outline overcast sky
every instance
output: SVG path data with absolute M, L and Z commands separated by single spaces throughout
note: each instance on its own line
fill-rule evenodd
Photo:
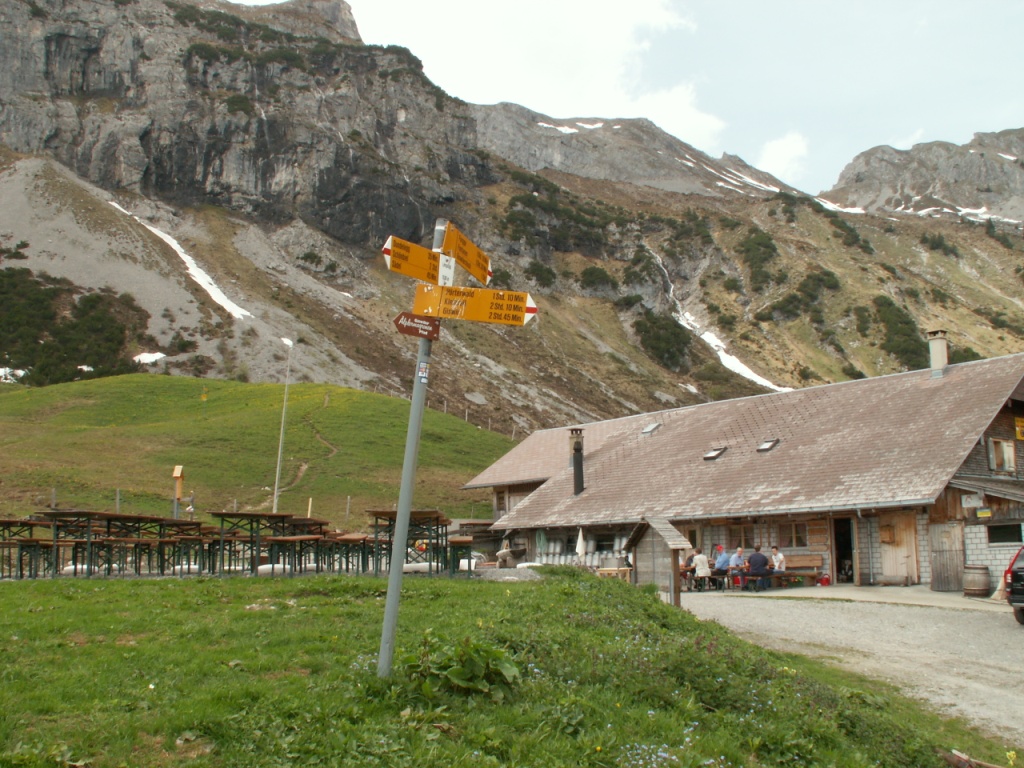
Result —
M 451 95 L 473 103 L 514 102 L 557 119 L 576 117 L 647 117 L 670 133 L 714 157 L 730 152 L 807 193 L 831 189 L 844 166 L 858 153 L 883 143 L 900 149 L 931 141 L 969 142 L 974 133 L 1024 127 L 1024 0 L 855 0 L 564 0 L 516 0 L 510 3 L 475 0 L 348 0 L 365 43 L 404 45 L 423 61 L 427 76 Z

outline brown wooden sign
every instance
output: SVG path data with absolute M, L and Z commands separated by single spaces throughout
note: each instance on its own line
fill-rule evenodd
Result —
M 439 339 L 440 329 L 440 319 L 436 317 L 426 317 L 404 311 L 394 318 L 393 322 L 400 333 L 420 338 L 435 340 Z

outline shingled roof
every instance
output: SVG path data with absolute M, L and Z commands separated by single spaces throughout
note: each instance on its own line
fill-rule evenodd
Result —
M 467 487 L 512 485 L 545 480 L 544 484 L 493 525 L 498 529 L 633 523 L 643 518 L 684 519 L 899 507 L 932 503 L 948 484 L 1008 398 L 1024 399 L 1024 354 L 947 366 L 940 377 L 927 370 L 693 406 L 583 425 L 585 441 L 585 491 L 574 496 L 567 428 L 538 431 L 469 483 Z

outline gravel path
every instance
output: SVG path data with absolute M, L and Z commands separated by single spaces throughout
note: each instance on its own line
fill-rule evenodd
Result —
M 989 611 L 885 603 L 811 599 L 777 599 L 770 596 L 708 593 L 683 593 L 681 606 L 703 620 L 715 620 L 744 638 L 768 648 L 822 658 L 845 669 L 890 682 L 910 696 L 925 701 L 944 713 L 961 716 L 1004 741 L 1024 753 L 1024 628 L 1015 621 L 1009 609 Z

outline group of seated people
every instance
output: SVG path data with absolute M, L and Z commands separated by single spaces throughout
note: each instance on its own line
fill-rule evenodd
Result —
M 745 558 L 743 547 L 738 547 L 731 556 L 720 543 L 716 548 L 716 555 L 713 564 L 700 548 L 696 548 L 686 560 L 681 570 L 686 589 L 702 591 L 706 588 L 724 589 L 731 580 L 743 590 L 763 591 L 770 587 L 772 576 L 784 572 L 786 567 L 785 557 L 776 546 L 772 546 L 770 557 L 761 552 L 761 545 L 755 545 L 753 554 Z

